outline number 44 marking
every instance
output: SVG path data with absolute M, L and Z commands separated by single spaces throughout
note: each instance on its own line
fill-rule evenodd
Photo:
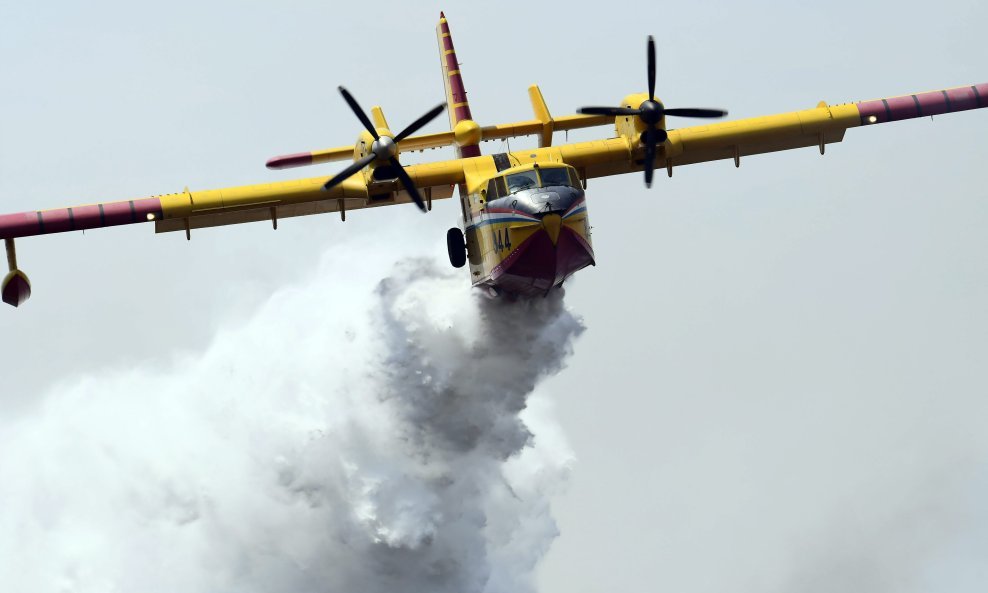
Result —
M 499 229 L 496 233 L 492 235 L 495 251 L 499 253 L 505 250 L 510 250 L 512 246 L 510 240 L 510 232 L 506 229 Z

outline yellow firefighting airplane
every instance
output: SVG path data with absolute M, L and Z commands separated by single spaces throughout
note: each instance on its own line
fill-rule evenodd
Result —
M 537 85 L 528 89 L 536 119 L 482 127 L 472 119 L 448 24 L 442 12 L 437 29 L 447 104 L 437 106 L 397 134 L 392 133 L 380 107 L 372 107 L 370 119 L 344 87 L 338 89 L 363 126 L 355 145 L 277 157 L 268 161 L 267 167 L 278 169 L 352 158 L 352 163 L 328 181 L 323 177 L 202 191 L 190 191 L 154 197 L 0 216 L 0 238 L 4 238 L 10 270 L 0 286 L 3 301 L 17 307 L 30 296 L 30 282 L 17 267 L 14 238 L 152 221 L 157 232 L 184 231 L 188 239 L 192 229 L 269 220 L 276 229 L 279 218 L 337 212 L 344 221 L 349 210 L 413 202 L 424 211 L 431 210 L 433 201 L 452 197 L 454 186 L 458 187 L 464 231 L 453 227 L 447 234 L 449 258 L 455 268 L 469 263 L 472 284 L 495 294 L 542 295 L 594 261 L 584 192 L 588 178 L 642 171 L 649 187 L 656 167 L 664 168 L 670 177 L 677 166 L 730 158 L 738 167 L 742 156 L 806 147 L 818 147 L 822 155 L 827 144 L 842 141 L 847 128 L 988 107 L 988 83 L 842 105 L 818 104 L 814 109 L 678 129 L 666 129 L 666 117 L 720 118 L 727 112 L 715 109 L 668 108 L 655 97 L 656 73 L 654 42 L 649 38 L 647 48 L 647 92 L 627 95 L 619 107 L 586 107 L 579 114 L 553 118 Z M 614 124 L 615 138 L 552 146 L 553 132 Z M 480 141 L 536 134 L 540 148 L 481 156 Z M 459 159 L 406 166 L 398 161 L 400 152 L 455 145 Z M 447 107 L 451 131 L 412 136 Z

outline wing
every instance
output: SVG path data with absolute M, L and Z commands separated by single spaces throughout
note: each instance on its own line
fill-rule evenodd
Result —
M 922 93 L 832 106 L 822 102 L 813 109 L 671 130 L 656 159 L 656 168 L 666 168 L 670 177 L 674 167 L 710 161 L 732 159 L 739 165 L 740 157 L 777 151 L 817 146 L 823 154 L 826 145 L 842 141 L 846 130 L 851 128 L 988 107 L 988 83 Z M 643 151 L 637 137 L 628 135 L 601 141 L 570 144 L 538 151 L 552 151 L 552 156 L 577 167 L 583 177 L 598 177 L 643 170 Z M 537 160 L 529 156 L 537 150 L 511 154 L 522 162 Z M 543 159 L 551 155 L 538 155 Z
M 0 240 L 28 236 L 154 221 L 157 233 L 266 220 L 314 214 L 349 211 L 411 202 L 397 181 L 370 182 L 359 172 L 327 192 L 322 189 L 327 177 L 320 177 L 202 191 L 191 191 L 109 203 L 0 215 Z M 743 156 L 815 146 L 823 151 L 826 144 L 840 142 L 849 128 L 988 107 L 988 83 L 902 96 L 833 106 L 822 103 L 813 109 L 671 130 L 655 164 L 671 172 L 674 167 L 722 159 L 739 159 Z M 559 161 L 574 165 L 585 179 L 642 170 L 642 150 L 637 137 L 625 135 L 609 139 L 536 148 L 512 153 L 504 160 L 518 164 L 540 161 Z M 407 166 L 409 175 L 428 202 L 449 198 L 456 184 L 487 180 L 482 174 L 504 154 Z M 600 116 L 568 116 L 553 120 L 547 114 L 543 119 L 484 127 L 485 134 L 497 138 L 529 134 L 544 135 L 547 126 L 559 130 L 602 125 Z M 419 149 L 449 142 L 451 132 L 406 139 L 408 149 Z M 335 160 L 353 149 L 348 147 L 323 151 Z M 542 96 L 533 89 L 533 105 Z
M 327 192 L 321 189 L 327 177 L 320 177 L 202 191 L 191 191 L 109 203 L 0 215 L 0 240 L 28 236 L 154 221 L 158 233 L 265 220 L 271 220 L 313 214 L 349 211 L 411 202 L 408 195 L 396 181 L 368 183 L 364 175 L 357 174 Z M 812 109 L 748 119 L 670 130 L 655 165 L 671 171 L 673 167 L 784 150 L 817 146 L 822 152 L 826 144 L 840 142 L 849 128 L 988 107 L 988 83 L 917 94 L 833 106 L 822 103 Z M 540 161 L 563 161 L 576 167 L 585 179 L 642 170 L 642 150 L 637 138 L 629 135 L 602 140 L 543 147 L 511 153 L 506 160 L 518 164 Z M 453 185 L 487 180 L 480 173 L 488 169 L 489 162 L 504 154 L 407 166 L 408 173 L 427 201 L 450 198 Z M 545 133 L 547 126 L 559 130 L 602 125 L 600 116 L 567 116 L 553 120 L 547 115 L 542 119 L 485 127 L 485 136 L 496 138 Z M 405 139 L 410 150 L 450 143 L 452 133 L 446 132 Z M 323 151 L 325 160 L 335 160 L 352 151 L 353 146 Z M 533 88 L 533 102 L 542 96 Z
M 396 180 L 368 183 L 368 175 L 360 171 L 329 190 L 322 189 L 327 177 L 321 177 L 201 191 L 189 191 L 130 200 L 0 215 L 0 239 L 4 239 L 9 271 L 0 284 L 0 298 L 6 303 L 17 307 L 31 296 L 31 286 L 26 274 L 18 268 L 14 239 L 24 237 L 131 224 L 154 222 L 156 232 L 185 231 L 187 238 L 191 238 L 191 229 L 270 220 L 275 229 L 280 218 L 335 212 L 339 212 L 344 221 L 347 211 L 412 202 L 410 196 Z M 460 160 L 404 167 L 430 210 L 433 200 L 451 198 L 453 186 L 464 182 L 464 167 Z
M 396 180 L 367 184 L 362 174 L 357 174 L 328 191 L 322 190 L 327 177 L 320 177 L 195 192 L 188 192 L 162 197 L 162 218 L 156 222 L 155 229 L 157 233 L 269 220 L 276 226 L 279 219 L 300 216 L 338 212 L 344 221 L 348 211 L 392 205 L 412 203 L 409 195 Z M 452 197 L 453 186 L 463 181 L 463 169 L 460 163 L 455 161 L 405 166 L 406 170 L 431 210 L 433 201 Z
M 189 191 L 116 202 L 0 215 L 0 239 L 10 240 L 21 237 L 148 222 L 154 222 L 156 232 L 185 231 L 189 233 L 192 229 L 265 220 L 270 220 L 276 227 L 278 219 L 304 215 L 337 212 L 343 216 L 349 211 L 411 202 L 409 195 L 394 181 L 367 184 L 363 175 L 358 173 L 327 192 L 321 188 L 328 177 L 321 177 L 201 191 Z M 406 167 L 407 172 L 430 206 L 432 201 L 451 197 L 453 185 L 463 182 L 463 168 L 457 160 Z
M 321 177 L 201 191 L 189 191 L 130 200 L 0 215 L 0 238 L 5 241 L 9 270 L 0 288 L 4 302 L 17 305 L 30 296 L 30 283 L 17 266 L 13 239 L 23 237 L 154 221 L 156 232 L 184 231 L 189 238 L 192 229 L 269 220 L 276 229 L 279 218 L 336 212 L 344 219 L 347 211 L 411 202 L 410 196 L 397 181 L 372 182 L 368 171 L 361 171 L 327 191 L 322 188 L 327 178 Z M 709 161 L 734 158 L 736 165 L 742 156 L 815 146 L 822 152 L 827 144 L 841 141 L 849 128 L 988 107 L 988 83 L 936 91 L 834 106 L 821 103 L 814 109 L 672 130 L 654 162 L 671 175 L 674 167 Z M 580 115 L 551 118 L 536 86 L 529 92 L 538 119 L 481 128 L 483 140 L 530 134 L 540 135 L 540 148 L 515 152 L 407 166 L 407 173 L 431 209 L 432 200 L 451 198 L 453 186 L 463 184 L 473 192 L 505 166 L 546 161 L 565 162 L 576 167 L 583 179 L 639 171 L 643 168 L 643 150 L 632 121 L 613 120 L 620 135 L 611 139 L 551 146 L 552 131 L 606 125 L 608 118 Z M 353 152 L 353 146 L 286 157 L 276 165 L 291 166 L 327 160 L 337 160 Z M 404 139 L 402 146 L 408 151 L 456 142 L 454 131 Z

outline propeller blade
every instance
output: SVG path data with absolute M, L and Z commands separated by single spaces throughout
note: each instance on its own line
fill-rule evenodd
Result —
M 726 116 L 728 112 L 723 110 L 698 108 L 675 108 L 664 110 L 665 115 L 669 115 L 682 117 L 703 118 L 718 118 Z
M 328 190 L 337 185 L 365 167 L 373 161 L 376 157 L 374 154 L 368 154 L 350 165 L 325 183 L 323 187 L 324 190 Z
M 653 177 L 655 158 L 656 158 L 657 138 L 654 130 L 650 129 L 645 132 L 645 148 L 643 165 L 644 169 L 646 187 L 651 187 Z
M 636 108 L 614 107 L 584 107 L 577 110 L 581 114 L 594 115 L 623 116 L 640 114 L 640 110 Z
M 378 141 L 379 137 L 376 129 L 371 122 L 365 113 L 353 97 L 347 90 L 345 87 L 341 86 L 337 88 L 351 109 L 374 139 Z
M 648 81 L 648 91 L 650 100 L 655 101 L 656 71 L 656 61 L 655 44 L 653 36 L 648 36 L 647 53 Z
M 390 164 L 396 169 L 396 173 L 398 177 L 414 202 L 423 212 L 428 211 L 414 183 L 400 163 L 396 158 L 392 157 L 390 160 Z
M 438 116 L 446 107 L 446 103 L 441 103 L 422 116 L 407 127 L 394 137 L 394 141 L 397 143 L 414 133 Z

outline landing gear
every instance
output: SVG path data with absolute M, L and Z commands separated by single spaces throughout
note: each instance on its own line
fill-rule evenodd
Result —
M 460 268 L 464 266 L 466 262 L 466 245 L 463 233 L 459 228 L 454 227 L 447 230 L 447 244 L 449 259 L 452 266 L 456 268 Z

